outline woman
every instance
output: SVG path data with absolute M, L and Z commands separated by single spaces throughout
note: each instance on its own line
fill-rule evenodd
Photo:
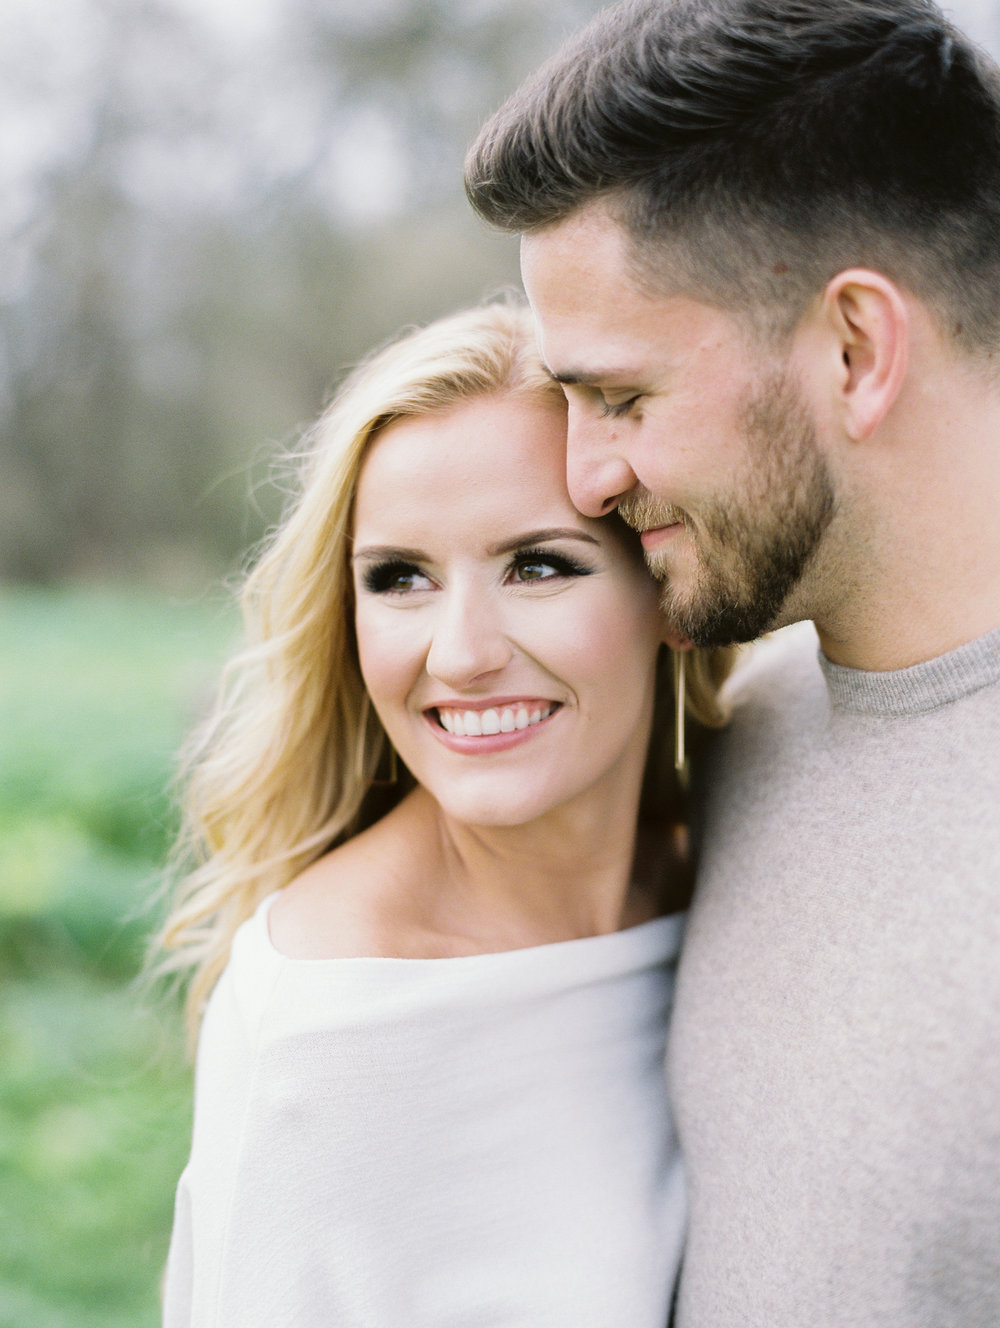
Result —
M 314 431 L 298 501 L 248 581 L 243 599 L 255 641 L 238 661 L 193 765 L 191 837 L 203 855 L 165 937 L 194 968 L 193 1012 L 212 991 L 201 1029 L 192 1156 L 180 1183 L 166 1292 L 166 1325 L 536 1326 L 663 1328 L 679 1257 L 684 1198 L 661 1072 L 671 983 L 688 875 L 678 848 L 679 794 L 670 758 L 672 706 L 657 595 L 634 538 L 616 519 L 588 520 L 574 510 L 564 486 L 565 403 L 537 360 L 525 311 L 497 304 L 446 319 L 378 353 L 352 377 Z M 692 657 L 691 698 L 710 723 L 725 658 Z M 656 818 L 639 817 L 644 795 Z

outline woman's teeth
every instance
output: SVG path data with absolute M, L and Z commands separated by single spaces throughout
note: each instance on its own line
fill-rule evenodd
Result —
M 509 707 L 480 711 L 437 708 L 437 714 L 442 727 L 455 736 L 485 736 L 522 730 L 537 724 L 553 713 L 558 706 L 551 704 L 546 706 L 535 706 L 530 709 L 524 706 Z

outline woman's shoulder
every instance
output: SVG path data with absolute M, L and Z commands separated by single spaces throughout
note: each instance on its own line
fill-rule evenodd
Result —
M 269 908 L 267 921 L 271 944 L 281 956 L 295 960 L 349 958 L 380 955 L 385 945 L 386 920 L 375 896 L 378 892 L 370 878 L 370 866 L 347 844 L 321 858 L 275 896 Z
M 353 961 L 399 957 L 405 925 L 392 901 L 392 866 L 378 837 L 366 832 L 325 854 L 286 886 L 265 898 L 236 934 L 226 968 L 210 1000 L 202 1033 L 223 1029 L 222 1044 L 232 1044 L 234 1029 L 242 1029 L 246 1043 L 258 1047 L 304 1033 L 349 1028 L 359 1015 L 370 1021 L 373 1000 L 392 1003 L 401 976 L 392 969 Z M 220 1038 L 208 1038 L 218 1048 Z
M 400 810 L 321 857 L 278 893 L 269 907 L 268 926 L 271 943 L 279 954 L 290 959 L 335 959 L 407 957 L 420 954 L 423 947 L 419 914 L 420 880 L 429 870 L 416 827 L 407 824 L 408 818 Z

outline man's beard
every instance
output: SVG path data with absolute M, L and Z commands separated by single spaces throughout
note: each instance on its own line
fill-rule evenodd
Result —
M 819 450 L 815 428 L 793 382 L 785 375 L 775 375 L 757 394 L 747 399 L 741 413 L 749 467 L 741 492 L 702 505 L 692 516 L 644 491 L 622 501 L 618 510 L 625 521 L 639 531 L 682 521 L 700 564 L 694 587 L 685 593 L 669 581 L 669 554 L 659 560 L 654 552 L 647 559 L 653 573 L 664 581 L 660 604 L 667 619 L 697 646 L 719 646 L 754 640 L 775 625 L 783 607 L 821 541 L 836 508 L 832 478 Z

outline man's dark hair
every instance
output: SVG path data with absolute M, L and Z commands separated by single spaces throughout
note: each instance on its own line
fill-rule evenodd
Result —
M 927 0 L 627 0 L 603 12 L 525 84 L 485 126 L 467 159 L 468 197 L 483 218 L 509 231 L 530 232 L 566 218 L 584 204 L 604 198 L 632 238 L 635 260 L 644 278 L 680 284 L 788 331 L 813 296 L 839 271 L 856 264 L 881 271 L 933 307 L 949 332 L 970 349 L 996 349 L 1000 334 L 1000 71 Z

